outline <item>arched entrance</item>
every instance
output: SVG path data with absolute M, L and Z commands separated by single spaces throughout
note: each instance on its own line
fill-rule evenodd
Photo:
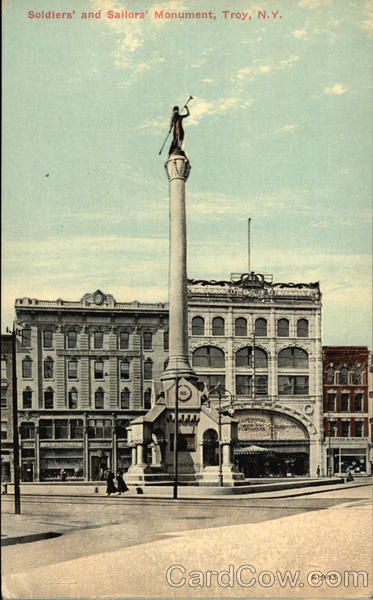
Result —
M 252 410 L 247 409 L 235 412 L 235 418 L 238 422 L 238 443 L 234 451 L 235 461 L 239 469 L 248 477 L 276 477 L 305 476 L 309 475 L 309 435 L 305 426 L 296 419 L 278 411 Z
M 203 463 L 204 467 L 209 466 L 214 466 L 218 465 L 219 461 L 218 448 L 218 435 L 216 431 L 212 429 L 207 429 L 203 435 Z

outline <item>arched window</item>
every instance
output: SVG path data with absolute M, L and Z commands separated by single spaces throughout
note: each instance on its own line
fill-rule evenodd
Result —
M 278 368 L 308 368 L 308 355 L 306 351 L 300 348 L 286 348 L 282 350 L 278 353 Z
M 225 334 L 225 323 L 223 318 L 221 317 L 215 317 L 212 321 L 212 335 L 215 336 L 224 336 Z
M 68 408 L 71 409 L 77 409 L 78 405 L 78 393 L 76 388 L 71 388 L 71 389 L 68 393 Z
M 285 319 L 279 319 L 277 323 L 277 335 L 280 337 L 289 337 L 289 322 L 288 320 L 284 318 Z
M 204 346 L 196 349 L 193 353 L 192 358 L 192 362 L 193 366 L 198 367 L 216 368 L 220 368 L 225 367 L 225 357 L 224 352 L 220 349 L 216 347 L 212 346 Z
M 95 409 L 103 409 L 104 407 L 104 391 L 102 388 L 98 388 L 95 392 Z
M 263 318 L 257 318 L 255 322 L 255 335 L 259 337 L 266 337 L 267 335 L 267 320 Z
M 204 432 L 203 437 L 203 462 L 204 466 L 214 466 L 218 465 L 219 457 L 219 452 L 218 435 L 216 431 L 212 429 L 209 429 Z
M 326 374 L 326 383 L 331 385 L 334 384 L 335 380 L 335 370 L 333 366 L 329 366 L 327 369 Z
M 247 336 L 247 321 L 245 318 L 241 317 L 235 320 L 235 336 Z
M 124 388 L 121 392 L 121 409 L 129 409 L 130 407 L 130 391 L 128 388 Z
M 153 361 L 149 358 L 145 361 L 144 366 L 144 379 L 147 380 L 151 380 L 153 377 Z
M 237 351 L 235 357 L 235 363 L 236 367 L 252 367 L 252 348 L 250 347 L 244 347 Z
M 202 317 L 198 316 L 192 319 L 192 335 L 201 336 L 205 335 L 204 334 L 204 320 Z
M 340 370 L 339 384 L 346 385 L 348 384 L 348 378 L 349 370 L 347 366 L 343 366 Z
M 151 388 L 147 388 L 144 392 L 144 408 L 146 409 L 150 409 L 151 407 Z
M 254 356 L 255 368 L 267 368 L 268 363 L 268 359 L 267 354 L 263 349 L 256 347 L 255 346 Z
M 53 377 L 53 359 L 49 357 L 47 357 L 44 361 L 44 379 L 52 379 Z
M 352 384 L 355 385 L 361 385 L 362 383 L 362 370 L 360 366 L 356 366 L 353 370 L 352 375 Z
M 309 333 L 309 324 L 307 319 L 299 319 L 297 322 L 297 337 L 308 337 Z
M 22 377 L 25 378 L 31 378 L 32 376 L 32 361 L 30 357 L 26 356 L 22 361 Z

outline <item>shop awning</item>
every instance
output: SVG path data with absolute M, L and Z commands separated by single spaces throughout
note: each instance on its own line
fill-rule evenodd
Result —
M 234 448 L 234 454 L 237 455 L 251 455 L 258 454 L 267 453 L 271 451 L 270 449 L 255 445 L 251 445 L 243 447 L 238 447 Z

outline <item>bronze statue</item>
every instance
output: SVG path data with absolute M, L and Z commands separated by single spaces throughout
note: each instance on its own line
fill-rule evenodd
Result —
M 179 114 L 179 106 L 174 106 L 169 131 L 160 151 L 159 152 L 160 155 L 168 138 L 173 128 L 173 139 L 169 151 L 169 155 L 176 153 L 184 155 L 182 147 L 184 138 L 184 130 L 182 124 L 182 120 L 190 115 L 190 112 L 187 105 L 193 98 L 191 95 L 183 107 L 187 110 L 186 114 Z

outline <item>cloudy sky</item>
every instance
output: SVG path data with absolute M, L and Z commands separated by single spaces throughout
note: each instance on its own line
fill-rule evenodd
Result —
M 372 48 L 373 35 L 372 2 L 364 0 L 234 0 L 230 7 L 225 0 L 132 1 L 116 0 L 6 0 L 3 10 L 3 113 L 3 327 L 12 324 L 14 299 L 25 296 L 47 299 L 77 299 L 99 287 L 119 300 L 162 301 L 167 299 L 168 255 L 168 186 L 163 166 L 169 144 L 161 157 L 158 153 L 168 129 L 171 107 L 193 96 L 190 119 L 185 121 L 186 149 L 193 168 L 188 183 L 188 276 L 195 278 L 228 278 L 231 272 L 247 272 L 247 218 L 252 217 L 252 268 L 258 272 L 272 273 L 275 281 L 320 281 L 323 297 L 323 344 L 371 344 Z M 212 11 L 216 20 L 155 20 L 155 11 Z M 28 11 L 75 11 L 71 19 L 28 19 Z M 145 19 L 107 19 L 107 10 L 147 11 Z M 258 10 L 279 11 L 275 19 L 257 20 Z M 246 19 L 225 18 L 223 10 L 248 13 Z M 83 20 L 80 13 L 92 10 L 102 19 Z

